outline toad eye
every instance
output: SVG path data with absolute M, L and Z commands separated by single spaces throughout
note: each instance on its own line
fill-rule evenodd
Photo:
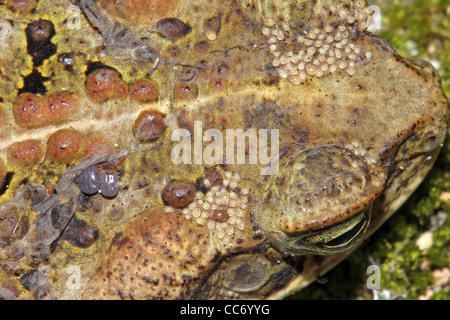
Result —
M 321 230 L 309 233 L 296 237 L 293 247 L 305 252 L 310 252 L 316 254 L 334 254 L 345 250 L 356 244 L 366 231 L 370 221 L 371 211 L 371 204 L 369 206 L 353 217 L 337 225 Z

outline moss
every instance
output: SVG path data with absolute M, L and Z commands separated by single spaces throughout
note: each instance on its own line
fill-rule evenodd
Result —
M 433 63 L 438 70 L 443 80 L 443 87 L 448 97 L 450 93 L 450 44 L 448 30 L 450 30 L 450 25 L 448 1 L 444 0 L 401 0 L 387 1 L 383 0 L 373 1 L 368 0 L 369 4 L 379 5 L 382 10 L 382 21 L 384 28 L 379 32 L 379 36 L 388 40 L 396 49 L 401 54 L 410 58 L 427 60 Z
M 420 187 L 401 209 L 391 218 L 365 243 L 348 258 L 328 273 L 324 279 L 311 285 L 294 296 L 298 299 L 417 299 L 429 292 L 428 299 L 450 299 L 450 288 L 449 284 L 438 287 L 434 285 L 433 271 L 450 267 L 450 200 L 446 203 L 438 200 L 442 191 L 450 191 L 450 140 L 448 138 L 434 167 Z M 444 0 L 397 0 L 391 1 L 380 0 L 368 2 L 381 8 L 383 28 L 378 35 L 388 40 L 400 54 L 406 57 L 431 61 L 438 70 L 441 75 L 445 92 L 449 97 L 450 91 L 450 44 L 448 31 L 450 27 L 448 1 Z M 366 287 L 367 276 L 366 271 L 368 266 L 375 263 L 381 267 L 381 289 L 375 292 Z M 432 231 L 433 244 L 428 250 L 422 251 L 416 245 L 417 238 L 425 231 Z M 436 219 L 446 217 L 442 225 L 436 225 Z

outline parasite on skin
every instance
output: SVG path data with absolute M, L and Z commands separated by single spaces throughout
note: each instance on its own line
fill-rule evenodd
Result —
M 100 185 L 99 190 L 102 195 L 106 197 L 113 197 L 118 194 L 118 189 L 117 184 L 119 180 L 118 174 L 114 173 L 110 174 L 106 173 L 103 173 L 100 178 Z
M 81 191 L 89 196 L 98 192 L 100 187 L 100 173 L 98 167 L 94 165 L 87 168 L 82 171 L 78 178 L 78 185 Z

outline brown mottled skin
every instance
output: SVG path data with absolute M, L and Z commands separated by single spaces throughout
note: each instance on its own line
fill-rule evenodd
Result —
M 307 77 L 298 84 L 288 81 L 274 65 L 262 27 L 283 22 L 289 25 L 291 34 L 320 29 L 328 23 L 344 23 L 328 9 L 341 1 L 306 1 L 302 7 L 295 1 L 218 1 L 146 0 L 92 1 L 9 1 L 0 8 L 0 235 L 0 297 L 23 299 L 146 299 L 281 298 L 307 285 L 346 257 L 356 245 L 332 254 L 319 250 L 307 251 L 296 248 L 299 236 L 340 226 L 372 208 L 370 225 L 360 240 L 369 236 L 408 198 L 430 169 L 444 139 L 449 116 L 449 103 L 441 88 L 439 76 L 429 63 L 410 61 L 398 55 L 389 44 L 366 31 L 353 28 L 351 41 L 367 53 L 356 60 L 354 74 L 343 69 Z M 221 164 L 175 164 L 170 157 L 173 149 L 180 142 L 170 140 L 175 129 L 186 129 L 194 136 L 194 121 L 201 121 L 203 130 L 250 129 L 279 129 L 279 171 L 273 175 L 260 175 L 261 164 L 231 164 L 228 158 Z M 98 165 L 101 172 L 116 173 L 120 178 L 116 197 L 82 195 L 77 183 L 78 174 L 91 165 Z M 73 3 L 81 8 L 80 29 L 69 28 L 77 23 Z M 281 51 L 296 47 L 280 36 Z M 362 0 L 352 4 L 357 12 L 366 6 Z

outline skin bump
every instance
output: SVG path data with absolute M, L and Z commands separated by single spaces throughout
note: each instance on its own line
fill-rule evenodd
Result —
M 148 111 L 143 111 L 137 118 L 133 127 L 133 134 L 136 139 L 141 143 L 145 143 L 152 142 L 160 138 L 165 130 L 166 126 L 164 122 L 164 115 L 156 111 L 150 110 Z
M 44 105 L 46 109 L 46 115 L 48 123 L 53 124 L 58 124 L 63 123 L 79 111 L 79 103 L 77 98 L 73 95 L 69 93 L 65 92 L 49 94 L 44 101 Z
M 82 135 L 77 131 L 70 129 L 61 129 L 53 134 L 49 139 L 47 145 L 47 156 L 49 159 L 58 163 L 68 163 L 78 158 L 80 149 L 82 144 Z
M 148 79 L 140 79 L 134 83 L 131 87 L 130 91 L 130 95 L 131 99 L 137 102 L 146 103 L 154 101 L 158 99 L 159 95 L 159 91 L 158 86 L 156 82 Z
M 13 164 L 19 166 L 26 166 L 33 165 L 39 162 L 42 157 L 44 153 L 43 145 L 40 141 L 34 140 L 28 140 L 24 141 L 15 143 L 9 147 L 8 152 L 8 160 Z
M 96 70 L 87 76 L 86 83 L 86 93 L 91 100 L 95 102 L 101 103 L 115 97 L 118 91 L 118 86 L 122 84 L 120 75 L 117 71 L 105 68 L 101 68 Z
M 14 104 L 13 109 L 14 116 L 16 121 L 18 125 L 27 128 L 36 128 L 42 126 L 46 123 L 45 116 L 45 111 L 42 99 L 42 97 L 31 93 L 24 93 L 19 96 Z
M 173 181 L 166 185 L 166 186 L 163 190 L 161 196 L 164 202 L 165 203 L 175 208 L 182 208 L 187 206 L 194 200 L 196 192 L 195 184 L 187 181 Z
M 8 9 L 21 14 L 25 14 L 30 12 L 36 8 L 37 4 L 37 0 L 7 0 L 6 3 Z

